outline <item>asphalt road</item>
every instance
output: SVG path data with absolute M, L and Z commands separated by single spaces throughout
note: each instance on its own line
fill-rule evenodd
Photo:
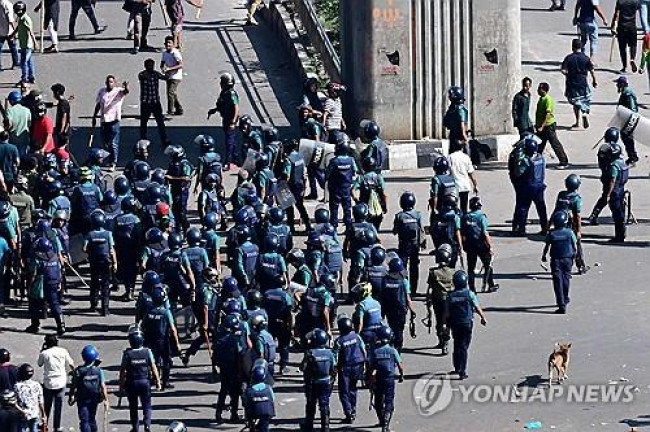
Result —
M 546 395 L 546 362 L 555 342 L 572 341 L 570 377 L 565 385 L 609 385 L 610 381 L 634 386 L 632 403 L 568 402 L 560 397 L 553 402 L 461 402 L 458 382 L 452 381 L 454 400 L 446 410 L 431 417 L 421 415 L 413 391 L 420 378 L 430 373 L 443 374 L 451 370 L 451 357 L 440 357 L 431 347 L 437 342 L 418 321 L 418 338 L 406 340 L 404 355 L 407 381 L 398 385 L 393 429 L 399 431 L 459 430 L 464 431 L 519 431 L 530 421 L 541 421 L 543 430 L 572 431 L 584 430 L 625 431 L 628 425 L 648 426 L 649 380 L 646 307 L 649 295 L 646 266 L 650 264 L 648 173 L 650 166 L 647 147 L 640 146 L 642 160 L 632 171 L 629 186 L 634 198 L 634 212 L 640 223 L 629 227 L 629 242 L 624 246 L 606 244 L 614 229 L 606 209 L 602 226 L 584 228 L 584 248 L 590 272 L 573 278 L 569 314 L 562 316 L 553 315 L 554 300 L 549 273 L 539 266 L 543 244 L 540 237 L 514 238 L 507 236 L 514 199 L 503 164 L 487 164 L 477 175 L 496 246 L 495 276 L 502 288 L 496 293 L 479 296 L 489 321 L 486 328 L 475 327 L 466 386 L 479 385 L 517 387 L 520 392 L 539 391 Z M 299 83 L 284 77 L 288 64 L 275 45 L 270 32 L 264 28 L 242 28 L 244 9 L 229 2 L 209 3 L 199 23 L 188 18 L 186 29 L 186 77 L 180 91 L 186 114 L 169 122 L 173 141 L 187 145 L 198 131 L 220 134 L 204 117 L 216 97 L 219 71 L 236 72 L 245 111 L 253 113 L 259 120 L 283 127 L 289 126 L 299 94 Z M 585 213 L 590 211 L 601 190 L 593 147 L 605 128 L 617 99 L 614 80 L 619 61 L 608 62 L 609 39 L 603 36 L 597 60 L 599 82 L 589 131 L 564 129 L 573 122 L 570 106 L 562 99 L 563 78 L 558 69 L 562 59 L 570 50 L 571 12 L 546 13 L 547 0 L 523 0 L 522 27 L 524 72 L 536 82 L 547 80 L 558 103 L 559 134 L 573 166 L 567 171 L 557 171 L 549 161 L 547 201 L 552 202 L 570 171 L 582 175 Z M 98 13 L 110 28 L 100 36 L 81 35 L 81 41 L 62 44 L 62 54 L 37 56 L 37 80 L 42 89 L 57 81 L 64 82 L 76 97 L 73 108 L 77 147 L 86 142 L 94 95 L 108 72 L 133 82 L 147 54 L 129 55 L 130 42 L 123 40 L 126 17 L 115 2 L 101 2 Z M 154 395 L 154 430 L 160 430 L 172 420 L 181 418 L 191 430 L 239 430 L 243 425 L 213 425 L 214 405 L 218 385 L 210 381 L 208 354 L 202 350 L 187 369 L 178 363 L 171 374 L 175 389 Z M 74 303 L 66 309 L 69 332 L 62 341 L 77 360 L 84 344 L 93 343 L 100 349 L 111 388 L 115 386 L 121 352 L 126 346 L 126 329 L 133 316 L 132 305 L 114 301 L 110 319 L 86 312 L 87 292 L 78 285 L 72 291 Z M 300 375 L 295 366 L 276 384 L 277 418 L 273 430 L 295 430 L 304 410 Z M 381 239 L 390 247 L 396 245 L 389 229 L 400 192 L 413 189 L 418 198 L 418 209 L 425 213 L 430 170 L 388 173 L 389 209 Z M 35 362 L 43 338 L 21 332 L 27 323 L 22 309 L 0 323 L 2 345 L 11 350 L 15 363 Z M 364 390 L 358 404 L 358 423 L 353 427 L 339 425 L 342 414 L 336 391 L 332 399 L 333 430 L 371 430 L 377 418 L 367 409 L 369 398 Z M 116 397 L 111 396 L 110 431 L 129 430 L 126 402 L 118 409 Z M 629 76 L 642 104 L 648 103 L 646 76 Z M 422 255 L 419 291 L 424 292 L 427 269 L 433 264 L 430 256 Z M 74 409 L 66 407 L 65 428 L 78 428 Z M 136 119 L 125 119 L 127 143 L 135 137 Z M 162 40 L 161 17 L 156 9 L 153 41 Z M 124 113 L 137 114 L 137 86 Z M 15 72 L 2 72 L 0 82 L 17 82 Z M 602 0 L 609 20 L 614 0 Z M 424 304 L 417 302 L 418 317 L 424 317 Z M 82 28 L 89 32 L 90 26 L 80 17 Z M 47 322 L 44 331 L 53 331 L 53 322 Z M 292 353 L 291 361 L 298 362 L 301 355 Z M 70 4 L 63 3 L 64 17 Z M 227 176 L 231 186 L 235 177 Z

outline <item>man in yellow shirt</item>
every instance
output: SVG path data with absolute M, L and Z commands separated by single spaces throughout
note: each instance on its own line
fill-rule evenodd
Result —
M 564 150 L 562 145 L 557 136 L 556 129 L 556 121 L 554 116 L 555 104 L 549 93 L 550 87 L 548 83 L 543 82 L 539 84 L 537 92 L 539 97 L 536 109 L 535 124 L 536 133 L 541 138 L 541 143 L 538 148 L 539 153 L 543 153 L 546 143 L 550 144 L 558 159 L 559 163 L 557 169 L 564 169 L 568 167 L 568 158 Z

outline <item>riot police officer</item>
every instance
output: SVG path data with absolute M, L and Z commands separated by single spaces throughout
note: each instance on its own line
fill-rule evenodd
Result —
M 433 239 L 434 246 L 437 248 L 442 244 L 449 244 L 452 248 L 451 266 L 455 267 L 459 257 L 463 263 L 463 246 L 461 234 L 461 220 L 457 211 L 457 201 L 456 197 L 450 195 L 445 197 L 443 201 L 442 206 L 433 223 L 430 229 Z
M 188 257 L 181 249 L 183 243 L 183 239 L 181 233 L 173 232 L 168 239 L 169 251 L 164 254 L 161 259 L 161 272 L 163 276 L 163 280 L 169 287 L 169 292 L 170 302 L 174 311 L 179 303 L 184 307 L 190 305 L 195 298 L 195 293 L 196 285 L 194 277 Z
M 493 292 L 497 290 L 499 286 L 494 281 L 492 263 L 494 253 L 491 238 L 488 231 L 488 224 L 487 217 L 482 210 L 482 203 L 480 197 L 476 196 L 471 198 L 469 202 L 469 213 L 463 215 L 461 222 L 461 233 L 463 244 L 463 248 L 467 255 L 467 270 L 469 278 L 469 286 L 472 291 L 476 293 L 475 280 L 475 270 L 478 259 L 482 262 L 484 270 L 483 283 L 483 291 L 487 286 L 488 292 Z
M 352 319 L 356 333 L 360 334 L 362 338 L 367 345 L 372 345 L 375 340 L 375 333 L 382 325 L 382 311 L 381 304 L 371 296 L 372 290 L 372 286 L 368 283 L 361 283 L 356 285 L 351 289 L 351 293 L 356 304 Z
M 447 301 L 447 296 L 453 289 L 453 278 L 455 271 L 450 265 L 452 254 L 451 246 L 447 244 L 442 244 L 436 251 L 436 261 L 438 265 L 429 269 L 427 297 L 426 301 L 428 314 L 426 322 L 429 329 L 433 326 L 431 319 L 432 309 L 435 316 L 435 327 L 438 343 L 433 349 L 441 349 L 442 355 L 447 355 L 448 351 L 447 347 L 450 336 L 450 331 L 448 322 Z
M 98 301 L 98 296 L 101 296 L 101 309 L 100 314 L 106 317 L 109 313 L 110 287 L 111 277 L 117 270 L 117 261 L 115 251 L 115 245 L 112 233 L 104 229 L 105 223 L 105 217 L 102 210 L 91 213 L 91 226 L 92 230 L 85 236 L 83 249 L 88 255 L 90 266 L 91 279 L 90 283 L 91 287 L 90 294 L 90 310 L 95 312 Z
M 117 195 L 114 190 L 107 190 L 104 195 L 100 208 L 104 212 L 105 218 L 106 223 L 105 228 L 110 231 L 113 231 L 114 227 L 114 222 L 116 218 L 121 212 L 121 206 Z
M 266 226 L 266 235 L 273 234 L 277 236 L 279 244 L 278 247 L 278 253 L 284 257 L 293 247 L 293 221 L 290 221 L 291 228 L 285 222 L 285 211 L 279 207 L 272 207 L 268 213 L 268 223 Z
M 129 406 L 129 414 L 131 426 L 133 431 L 138 431 L 140 422 L 138 414 L 138 399 L 142 407 L 144 427 L 145 432 L 150 432 L 151 422 L 151 379 L 153 378 L 154 384 L 157 390 L 161 388 L 159 375 L 152 352 L 147 348 L 143 346 L 144 342 L 144 336 L 140 330 L 133 330 L 128 336 L 130 348 L 124 351 L 122 358 L 120 369 L 120 392 L 126 392 Z
M 329 200 L 330 222 L 335 228 L 338 227 L 338 213 L 340 205 L 343 209 L 343 214 L 346 228 L 349 228 L 352 222 L 351 207 L 351 190 L 356 176 L 359 171 L 355 161 L 349 154 L 349 147 L 347 135 L 346 137 L 344 133 L 335 146 L 335 156 L 329 163 L 326 169 L 325 174 L 329 195 Z
M 263 294 L 263 305 L 268 315 L 268 331 L 277 341 L 277 350 L 279 354 L 279 374 L 284 375 L 289 359 L 289 352 L 291 337 L 291 331 L 293 327 L 293 317 L 292 313 L 293 305 L 293 300 L 290 294 L 287 293 L 284 286 L 278 286 L 268 290 Z
M 353 329 L 353 324 L 350 318 L 346 316 L 341 316 L 337 321 L 340 336 L 334 341 L 333 348 L 334 355 L 336 359 L 336 367 L 339 383 L 339 395 L 345 418 L 343 423 L 348 424 L 354 423 L 356 416 L 357 394 L 357 383 L 364 378 L 364 368 L 367 357 L 366 347 L 362 339 Z
M 132 301 L 134 296 L 136 280 L 138 272 L 138 262 L 143 236 L 142 224 L 140 218 L 135 214 L 137 201 L 132 196 L 127 196 L 122 200 L 121 205 L 122 213 L 115 220 L 113 235 L 115 242 L 115 248 L 117 261 L 120 272 L 120 278 L 124 284 L 125 288 L 125 293 L 123 297 L 124 301 Z
M 194 194 L 198 193 L 199 185 L 203 186 L 208 175 L 211 174 L 216 174 L 220 181 L 223 177 L 223 167 L 221 163 L 221 155 L 216 150 L 216 143 L 213 137 L 209 135 L 199 135 L 194 139 L 194 143 L 199 145 L 201 155 L 198 158 L 199 162 L 197 168 L 197 172 L 196 181 L 194 189 Z
M 307 232 L 311 230 L 310 219 L 304 205 L 305 181 L 305 162 L 302 156 L 298 151 L 298 143 L 294 139 L 285 141 L 283 146 L 285 158 L 284 159 L 282 174 L 279 179 L 286 181 L 296 203 L 286 209 L 287 214 L 288 224 L 293 231 L 295 231 L 295 214 L 294 207 L 298 210 L 300 217 L 304 224 Z
M 59 291 L 60 287 L 62 270 L 58 254 L 56 253 L 52 244 L 48 239 L 42 237 L 37 240 L 33 246 L 33 255 L 30 264 L 29 279 L 27 285 L 29 288 L 29 311 L 31 320 L 31 324 L 25 331 L 32 333 L 37 333 L 40 327 L 40 320 L 45 314 L 45 304 L 47 304 L 52 312 L 57 325 L 57 333 L 62 336 L 66 330 L 63 315 L 60 304 L 60 300 Z
M 201 241 L 203 243 L 203 247 L 207 253 L 210 266 L 216 269 L 218 273 L 221 273 L 221 268 L 220 249 L 221 239 L 219 235 L 216 231 L 216 227 L 219 219 L 218 215 L 214 213 L 207 213 L 202 220 Z
M 309 332 L 315 329 L 325 330 L 327 334 L 331 334 L 331 325 L 330 323 L 331 311 L 335 301 L 332 296 L 328 286 L 333 286 L 335 282 L 334 276 L 330 274 L 325 273 L 320 276 L 317 284 L 313 287 L 308 288 L 307 292 L 301 297 L 299 324 L 297 331 L 302 338 Z
M 131 188 L 133 196 L 142 204 L 146 202 L 146 192 L 150 184 L 150 173 L 151 169 L 149 164 L 145 161 L 137 161 L 133 166 L 133 177 L 131 181 Z
M 243 395 L 243 401 L 247 422 L 249 426 L 249 430 L 259 432 L 269 432 L 270 421 L 275 415 L 275 397 L 271 386 L 265 383 L 267 376 L 267 372 L 263 366 L 255 366 L 251 372 L 251 381 Z
M 554 229 L 547 234 L 546 241 L 542 256 L 542 262 L 546 262 L 546 257 L 550 248 L 551 262 L 551 269 L 556 300 L 558 308 L 554 313 L 561 314 L 565 314 L 567 306 L 569 302 L 569 292 L 572 266 L 577 249 L 577 239 L 573 231 L 567 227 L 568 221 L 568 214 L 564 212 L 556 212 L 553 216 L 553 221 Z
M 262 201 L 264 203 L 268 205 L 273 205 L 275 201 L 275 193 L 277 189 L 277 179 L 271 168 L 270 163 L 271 162 L 267 154 L 261 154 L 255 164 L 255 173 L 253 177 L 253 183 L 256 187 L 257 195 Z
M 171 338 L 174 342 L 175 352 L 180 352 L 180 346 L 173 316 L 166 303 L 167 299 L 167 295 L 163 287 L 155 288 L 151 294 L 152 306 L 143 317 L 141 325 L 144 335 L 144 345 L 151 350 L 158 370 L 162 372 L 162 389 L 174 388 L 169 384 L 172 362 L 172 353 Z
M 404 381 L 404 370 L 401 358 L 397 350 L 390 345 L 393 336 L 390 327 L 382 326 L 377 331 L 377 345 L 375 349 L 370 351 L 368 365 L 370 373 L 370 387 L 374 397 L 374 405 L 382 432 L 388 432 L 394 409 L 395 385 L 395 368 L 397 367 L 399 374 L 398 379 L 400 383 Z
M 205 178 L 203 182 L 203 189 L 200 193 L 198 199 L 197 208 L 201 219 L 208 213 L 212 212 L 223 216 L 224 210 L 221 200 L 222 189 L 220 177 L 213 173 L 209 173 Z
M 72 225 L 74 228 L 74 232 L 79 232 L 86 234 L 91 228 L 90 219 L 93 212 L 98 209 L 103 198 L 103 194 L 99 188 L 94 182 L 94 176 L 89 168 L 82 167 L 80 171 L 80 184 L 74 187 L 71 199 L 71 207 Z
M 443 211 L 443 205 L 446 199 L 459 196 L 458 188 L 454 179 L 450 171 L 450 164 L 448 159 L 443 156 L 435 158 L 433 168 L 435 174 L 431 180 L 429 201 L 430 217 L 430 227 L 433 227 L 438 214 Z M 432 240 L 435 242 L 434 234 L 431 231 Z
M 367 146 L 363 151 L 361 155 L 362 160 L 369 158 L 374 159 L 375 164 L 373 171 L 380 174 L 382 170 L 387 169 L 388 150 L 385 143 L 380 137 L 381 129 L 377 123 L 373 121 L 367 121 L 366 123 L 362 122 L 362 129 L 364 141 L 368 142 Z
M 140 259 L 140 266 L 142 271 L 146 271 L 151 270 L 160 273 L 162 269 L 162 256 L 169 250 L 167 241 L 166 241 L 162 232 L 159 228 L 154 227 L 146 231 L 145 236 L 145 247 L 143 248 L 142 255 Z
M 108 410 L 108 394 L 103 371 L 99 366 L 101 362 L 97 349 L 92 345 L 88 345 L 83 348 L 81 354 L 84 364 L 75 369 L 69 394 L 69 404 L 72 405 L 76 400 L 79 423 L 79 432 L 92 432 L 98 430 L 96 419 L 96 415 L 98 404 L 103 401 L 105 410 Z
M 531 204 L 534 203 L 538 214 L 542 234 L 546 233 L 548 222 L 545 199 L 544 196 L 546 188 L 545 179 L 546 163 L 542 154 L 538 153 L 538 144 L 532 137 L 524 138 L 524 157 L 520 160 L 518 169 L 522 182 L 519 188 L 516 190 L 519 195 L 517 199 L 519 204 L 515 214 L 517 222 L 513 224 L 518 228 L 514 235 L 525 235 L 528 214 Z
M 256 278 L 255 278 L 259 260 L 259 247 L 251 242 L 251 230 L 247 227 L 243 227 L 238 236 L 240 245 L 235 248 L 233 273 L 240 287 L 245 290 L 255 286 Z
M 402 260 L 404 266 L 409 268 L 409 279 L 411 287 L 411 295 L 415 295 L 417 291 L 419 280 L 419 251 L 425 242 L 424 235 L 424 231 L 420 212 L 415 210 L 416 200 L 415 194 L 409 191 L 405 191 L 400 197 L 400 206 L 402 210 L 395 215 L 392 233 L 398 236 L 398 254 Z
M 244 315 L 250 327 L 257 316 L 261 316 L 268 323 L 269 318 L 266 310 L 262 307 L 263 303 L 263 294 L 259 291 L 254 289 L 250 289 L 246 294 L 246 308 L 244 312 Z M 283 284 L 279 283 L 278 285 L 282 286 Z M 283 276 L 281 279 L 284 280 Z
M 244 160 L 249 149 L 258 152 L 262 152 L 265 144 L 262 132 L 258 127 L 254 127 L 252 118 L 249 114 L 244 114 L 239 118 L 238 127 L 242 134 L 243 139 L 242 146 L 242 150 L 244 154 Z
M 71 203 L 69 199 L 65 194 L 62 183 L 57 180 L 48 185 L 49 193 L 49 200 L 47 208 L 48 215 L 52 218 L 57 211 L 62 210 L 70 213 L 71 207 Z
M 585 274 L 589 269 L 585 262 L 581 242 L 581 231 L 582 219 L 581 215 L 582 207 L 582 198 L 578 190 L 581 184 L 581 180 L 579 176 L 575 174 L 570 174 L 565 180 L 565 190 L 558 193 L 553 214 L 560 211 L 566 212 L 568 217 L 568 225 L 573 231 L 577 239 L 577 248 L 575 260 L 577 269 L 579 274 Z
M 404 339 L 403 335 L 407 314 L 410 310 L 411 315 L 416 316 L 411 302 L 409 281 L 404 274 L 404 267 L 403 263 L 399 257 L 394 257 L 389 261 L 388 268 L 388 274 L 384 279 L 379 298 L 383 315 L 386 317 L 387 322 L 393 333 L 394 337 L 393 341 L 396 349 L 401 352 L 403 345 Z
M 144 162 L 146 163 L 149 157 L 149 147 L 151 144 L 149 140 L 138 140 L 132 149 L 133 154 L 133 158 L 127 162 L 124 168 L 124 175 L 131 183 L 135 182 L 137 177 L 142 177 L 135 174 L 135 166 L 140 162 Z M 148 180 L 148 173 L 147 176 Z
M 263 292 L 278 285 L 281 278 L 286 281 L 288 278 L 286 263 L 283 256 L 279 252 L 279 236 L 273 233 L 268 233 L 264 240 L 264 252 L 260 254 L 258 259 L 256 277 L 261 291 Z
M 214 339 L 213 355 L 214 355 L 213 363 L 219 367 L 220 373 L 220 381 L 221 385 L 218 397 L 215 418 L 217 423 L 222 423 L 222 412 L 225 406 L 226 397 L 230 396 L 231 417 L 231 421 L 239 421 L 238 411 L 242 380 L 241 373 L 242 356 L 247 347 L 247 337 L 242 328 L 238 319 L 235 315 L 227 315 L 223 321 L 222 327 L 223 331 L 217 333 Z
M 358 192 L 357 201 L 366 204 L 369 210 L 368 221 L 372 223 L 378 231 L 383 220 L 383 216 L 387 211 L 387 198 L 385 192 L 386 188 L 384 179 L 380 172 L 382 170 L 376 170 L 377 163 L 373 157 L 367 157 L 362 160 L 362 167 L 363 173 L 357 177 L 354 187 L 354 191 Z
M 268 320 L 261 315 L 257 315 L 252 319 L 251 324 L 252 333 L 251 337 L 253 346 L 254 358 L 264 359 L 267 365 L 267 383 L 271 384 L 274 371 L 276 349 L 277 347 L 274 338 L 268 330 Z
M 372 295 L 375 299 L 379 299 L 384 280 L 384 279 L 388 273 L 388 267 L 384 264 L 386 257 L 386 250 L 381 246 L 376 246 L 371 249 L 370 254 L 369 264 L 365 271 L 365 275 L 362 279 L 363 282 L 368 282 L 372 287 Z
M 167 172 L 167 179 L 169 183 L 172 196 L 172 212 L 182 231 L 186 231 L 189 226 L 187 218 L 187 207 L 189 195 L 191 179 L 194 173 L 194 168 L 187 159 L 185 150 L 179 146 L 169 146 L 165 153 L 170 155 L 170 162 Z
M 453 361 L 454 373 L 458 374 L 459 379 L 463 380 L 468 377 L 467 373 L 468 351 L 472 336 L 473 322 L 473 316 L 475 312 L 480 316 L 482 325 L 486 325 L 487 321 L 475 295 L 469 288 L 468 283 L 468 277 L 466 271 L 459 270 L 454 273 L 453 279 L 454 291 L 450 292 L 447 297 L 448 318 L 452 336 L 454 341 Z
M 310 343 L 310 347 L 305 354 L 301 364 L 305 384 L 306 408 L 305 420 L 301 425 L 301 430 L 308 431 L 313 430 L 313 424 L 317 403 L 321 416 L 321 432 L 325 432 L 329 431 L 330 416 L 330 397 L 332 389 L 332 381 L 335 375 L 335 359 L 331 350 L 327 348 L 329 337 L 327 333 L 321 329 L 316 329 L 311 333 Z

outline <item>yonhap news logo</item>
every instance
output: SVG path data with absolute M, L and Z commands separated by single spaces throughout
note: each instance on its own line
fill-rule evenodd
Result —
M 429 417 L 445 410 L 454 402 L 486 404 L 495 403 L 552 403 L 557 400 L 566 403 L 589 404 L 607 404 L 632 403 L 636 394 L 640 391 L 638 387 L 629 383 L 611 382 L 607 384 L 591 384 L 573 385 L 567 384 L 550 388 L 546 386 L 540 387 L 518 387 L 514 385 L 461 384 L 452 386 L 452 382 L 445 377 L 429 374 L 419 379 L 414 385 L 412 395 L 419 414 L 425 417 Z

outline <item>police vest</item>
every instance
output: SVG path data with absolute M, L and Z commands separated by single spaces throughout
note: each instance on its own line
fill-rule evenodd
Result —
M 133 196 L 141 203 L 146 203 L 146 193 L 150 183 L 149 181 L 136 181 L 133 185 L 132 190 Z
M 190 267 L 195 278 L 200 278 L 202 281 L 203 275 L 203 271 L 205 268 L 204 253 L 204 249 L 197 246 L 193 247 L 186 248 L 183 252 L 189 261 Z
M 414 210 L 407 211 L 402 211 L 395 216 L 399 224 L 399 229 L 397 233 L 398 237 L 398 242 L 401 247 L 408 246 L 418 246 L 420 241 L 420 224 L 421 226 L 420 214 Z
M 331 239 L 326 242 L 325 248 L 324 263 L 327 267 L 330 272 L 334 273 L 342 271 L 343 267 L 343 249 L 340 243 L 333 239 Z
M 360 200 L 363 202 L 368 202 L 370 195 L 371 191 L 377 192 L 379 189 L 379 177 L 375 172 L 371 172 L 363 175 L 360 184 Z
M 323 286 L 320 285 L 316 287 L 308 289 L 305 295 L 305 300 L 307 308 L 307 311 L 312 318 L 319 319 L 322 315 L 324 308 L 330 306 L 325 303 L 325 294 L 328 290 Z
M 430 269 L 428 281 L 431 288 L 433 300 L 446 301 L 448 293 L 453 292 L 453 276 L 455 272 L 455 269 L 445 265 L 441 265 Z
M 437 245 L 446 243 L 453 246 L 457 244 L 456 231 L 456 214 L 452 211 L 447 211 L 435 220 L 434 225 L 434 239 Z
M 570 216 L 573 208 L 576 201 L 579 196 L 578 192 L 575 191 L 571 192 L 565 191 L 561 191 L 558 195 L 555 206 L 555 212 L 560 211 L 564 211 Z
M 165 340 L 168 336 L 168 322 L 166 314 L 167 310 L 164 306 L 158 306 L 150 309 L 144 317 L 143 322 L 143 328 L 146 342 L 148 345 L 160 341 Z
M 339 346 L 338 355 L 339 364 L 344 367 L 348 366 L 348 367 L 361 364 L 365 362 L 365 356 L 362 347 L 362 341 L 358 335 L 355 332 L 351 332 L 346 335 L 339 336 L 338 345 Z
M 563 228 L 561 229 L 554 229 L 549 232 L 550 244 L 551 244 L 550 253 L 551 258 L 555 258 L 559 259 L 564 258 L 572 258 L 574 254 L 573 237 L 573 231 L 569 228 Z
M 43 277 L 43 282 L 46 287 L 57 287 L 61 281 L 61 265 L 57 254 L 51 251 L 44 255 L 37 255 L 38 269 L 38 274 Z
M 69 245 L 69 238 L 70 240 L 69 233 L 67 225 L 59 228 L 53 228 L 54 231 L 61 244 L 63 252 L 67 254 L 70 250 Z
M 102 398 L 101 384 L 100 369 L 95 366 L 81 366 L 76 369 L 75 382 L 78 400 L 83 401 L 100 401 Z
M 367 267 L 366 271 L 365 280 L 371 284 L 373 297 L 378 298 L 379 294 L 381 291 L 384 279 L 387 275 L 387 267 L 384 265 L 380 265 L 374 266 Z
M 289 186 L 295 189 L 304 187 L 304 183 L 305 165 L 304 160 L 300 154 L 295 151 L 293 151 L 289 154 L 288 159 L 291 165 L 291 172 L 288 181 Z
M 531 165 L 529 173 L 529 183 L 531 186 L 540 187 L 544 185 L 546 164 L 544 159 L 542 155 L 537 155 L 534 157 L 530 158 Z
M 156 245 L 152 246 L 149 246 L 148 249 L 149 252 L 146 263 L 146 270 L 151 270 L 155 271 L 159 273 L 162 267 L 162 259 L 163 255 L 169 250 L 162 245 Z
M 202 243 L 208 255 L 209 260 L 210 264 L 214 262 L 219 251 L 216 248 L 214 240 L 215 236 L 218 240 L 218 236 L 215 231 L 211 230 L 203 230 L 201 234 L 202 234 Z
M 365 306 L 362 329 L 364 330 L 375 330 L 382 325 L 382 311 L 380 303 L 376 300 L 370 297 L 368 297 L 361 302 L 360 305 L 362 304 Z
M 373 353 L 373 367 L 377 374 L 377 378 L 386 380 L 394 378 L 396 364 L 394 350 L 390 345 L 384 345 L 375 349 Z
M 465 242 L 465 248 L 468 250 L 474 250 L 482 249 L 485 245 L 485 235 L 481 223 L 484 215 L 479 211 L 473 211 L 463 216 L 461 227 L 461 232 Z
M 109 240 L 111 236 L 111 232 L 104 230 L 94 230 L 89 232 L 88 237 L 88 251 L 89 259 L 93 262 L 108 262 L 110 255 L 110 249 Z
M 173 177 L 186 177 L 188 172 L 193 171 L 193 166 L 186 160 L 185 159 L 170 163 L 168 169 L 167 174 Z M 184 187 L 189 187 L 189 182 L 183 181 L 172 181 L 170 185 L 173 189 L 177 189 L 182 186 Z
M 446 174 L 440 174 L 435 177 L 438 184 L 437 203 L 437 211 L 441 211 L 446 197 L 451 197 L 458 198 L 458 191 L 456 183 L 452 175 Z
M 169 251 L 162 256 L 161 260 L 161 264 L 164 280 L 167 282 L 184 282 L 182 263 L 182 257 L 181 250 L 175 250 L 173 251 Z
M 621 194 L 624 192 L 625 185 L 629 178 L 629 169 L 628 165 L 624 163 L 623 159 L 618 159 L 611 164 L 618 168 L 619 174 L 616 179 L 614 186 L 614 192 Z
M 114 239 L 117 247 L 124 248 L 130 248 L 138 245 L 140 239 L 136 238 L 136 226 L 139 222 L 139 219 L 134 215 L 129 213 L 127 214 L 123 214 L 117 217 L 115 221 L 113 235 L 114 233 Z M 135 255 L 135 249 L 133 252 Z
M 91 213 L 95 210 L 99 208 L 98 190 L 96 185 L 89 183 L 78 185 L 75 190 L 74 195 L 79 208 L 74 210 L 83 218 L 89 218 Z
M 206 190 L 202 191 L 203 199 L 204 204 L 206 208 L 205 211 L 206 213 L 213 212 L 218 214 L 222 213 L 222 208 L 218 193 L 216 190 Z
M 334 366 L 334 357 L 332 351 L 326 348 L 316 348 L 308 351 L 308 361 L 306 370 L 306 374 L 310 383 L 326 384 L 330 384 L 330 374 Z
M 265 385 L 261 388 L 256 385 L 251 385 L 246 390 L 246 400 L 250 401 L 247 407 L 247 411 L 252 418 L 269 418 L 275 416 L 275 410 L 272 391 L 269 386 Z
M 354 178 L 354 160 L 348 156 L 336 156 L 330 163 L 332 166 L 329 182 L 331 186 L 340 189 L 336 192 L 343 194 L 349 194 L 351 185 L 352 185 Z
M 219 337 L 215 345 L 214 355 L 217 365 L 222 369 L 229 371 L 236 371 L 239 363 L 239 357 L 242 351 L 241 346 L 241 341 L 242 335 L 237 332 L 228 332 Z
M 274 198 L 277 187 L 277 180 L 274 174 L 269 168 L 265 168 L 257 173 L 257 179 L 258 193 L 261 189 L 261 178 L 265 179 L 265 195 L 261 198 L 264 202 L 268 203 Z
M 267 232 L 278 236 L 279 243 L 278 252 L 283 255 L 287 253 L 290 249 L 289 244 L 290 228 L 285 224 L 278 225 L 268 225 Z
M 257 270 L 257 266 L 259 258 L 259 248 L 255 245 L 247 241 L 239 247 L 242 253 L 243 261 L 243 266 L 245 273 L 251 283 L 253 281 Z
M 406 315 L 407 305 L 407 300 L 404 288 L 405 277 L 399 275 L 389 274 L 384 280 L 380 296 L 382 309 L 385 314 L 390 317 L 397 317 Z
M 281 266 L 281 256 L 276 253 L 264 253 L 259 256 L 258 280 L 260 284 L 268 287 L 278 281 L 283 272 Z
M 367 239 L 368 238 L 367 233 L 372 230 L 375 230 L 374 226 L 369 222 L 354 222 L 352 225 L 352 237 L 350 241 L 350 249 L 352 253 L 362 248 L 374 246 L 374 244 L 370 244 Z
M 126 369 L 126 375 L 128 380 L 131 381 L 149 380 L 150 362 L 150 351 L 146 348 L 140 348 L 138 349 L 128 349 L 125 351 Z
M 469 289 L 463 289 L 461 290 L 456 290 L 448 294 L 449 312 L 449 320 L 452 325 L 465 325 L 473 323 L 473 305 L 472 303 Z
M 222 177 L 222 165 L 220 161 L 220 157 L 217 153 L 209 152 L 199 158 L 202 168 L 202 175 L 201 180 L 204 181 L 208 174 L 214 174 L 218 176 L 220 181 Z
M 288 312 L 290 311 L 291 303 L 287 297 L 287 293 L 281 288 L 275 288 L 269 290 L 264 293 L 264 306 L 269 318 L 269 323 L 273 323 L 279 321 L 284 321 L 288 316 Z
M 275 357 L 276 353 L 276 345 L 273 337 L 267 330 L 263 330 L 257 334 L 258 340 L 262 342 L 264 352 L 258 354 L 263 354 L 263 358 L 265 359 L 268 364 L 269 371 L 273 371 Z

